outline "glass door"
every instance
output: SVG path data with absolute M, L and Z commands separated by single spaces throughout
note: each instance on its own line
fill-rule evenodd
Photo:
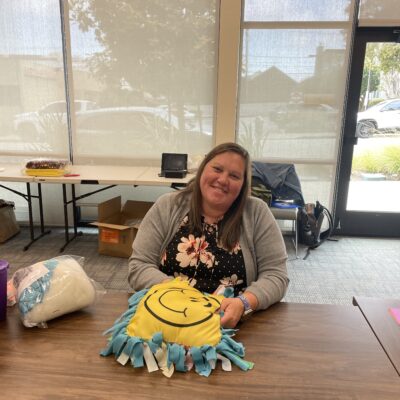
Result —
M 351 74 L 341 163 L 336 208 L 337 232 L 341 234 L 377 236 L 400 237 L 400 30 L 386 29 L 359 28 L 356 34 Z

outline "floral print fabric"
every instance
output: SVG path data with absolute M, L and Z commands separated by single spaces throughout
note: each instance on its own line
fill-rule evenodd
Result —
M 186 216 L 182 222 L 177 232 L 167 247 L 162 257 L 160 269 L 167 275 L 177 277 L 182 277 L 189 280 L 191 285 L 201 291 L 208 293 L 212 293 L 221 285 L 229 286 L 233 287 L 235 296 L 241 293 L 246 286 L 246 274 L 243 256 L 239 243 L 234 248 L 232 251 L 228 251 L 222 247 L 218 242 L 218 224 L 208 224 L 203 221 L 203 231 L 201 235 L 195 235 L 189 231 L 188 222 L 188 216 Z

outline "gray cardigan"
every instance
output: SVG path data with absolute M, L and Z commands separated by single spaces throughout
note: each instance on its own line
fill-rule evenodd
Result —
M 253 197 L 249 197 L 243 213 L 241 234 L 239 242 L 242 250 L 244 259 L 248 286 L 246 290 L 255 295 L 258 300 L 258 309 L 264 309 L 281 300 L 285 294 L 288 282 L 286 263 L 287 257 L 285 245 L 279 228 L 267 205 L 261 200 Z M 184 217 L 189 211 L 189 195 L 184 197 L 180 200 L 176 199 L 177 191 L 161 196 L 147 213 L 142 222 L 133 244 L 133 252 L 129 260 L 129 270 L 128 279 L 131 286 L 135 291 L 147 288 L 168 278 L 159 268 L 161 256 L 178 229 Z

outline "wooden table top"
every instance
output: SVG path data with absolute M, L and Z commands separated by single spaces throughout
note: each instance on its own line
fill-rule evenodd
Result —
M 400 308 L 400 299 L 384 299 L 361 297 L 354 297 L 353 303 L 358 306 L 385 352 L 391 361 L 399 376 L 400 376 L 400 326 L 395 320 L 389 312 L 389 308 Z
M 108 293 L 94 306 L 86 310 L 64 316 L 48 323 L 48 329 L 24 328 L 15 309 L 9 309 L 7 320 L 0 322 L 0 392 L 3 399 L 125 399 L 133 398 L 182 399 L 187 397 L 191 399 L 212 397 L 222 399 L 254 398 L 267 399 L 372 399 L 399 399 L 400 383 L 397 374 L 357 308 L 344 306 L 280 303 L 265 311 L 257 313 L 242 325 L 235 339 L 246 346 L 246 359 L 255 363 L 254 370 L 244 372 L 233 366 L 233 372 L 223 372 L 219 364 L 208 378 L 202 377 L 192 371 L 185 373 L 175 373 L 169 380 L 158 371 L 150 374 L 146 368 L 135 369 L 129 365 L 123 366 L 117 363 L 113 356 L 103 358 L 98 352 L 105 347 L 106 341 L 102 334 L 127 307 L 127 295 L 123 293 Z

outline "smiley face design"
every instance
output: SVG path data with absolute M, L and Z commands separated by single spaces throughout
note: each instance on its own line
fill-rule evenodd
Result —
M 149 313 L 160 321 L 168 325 L 183 328 L 201 324 L 210 319 L 214 313 L 220 306 L 220 301 L 215 297 L 205 295 L 193 288 L 188 288 L 172 287 L 165 289 L 156 289 L 145 299 L 144 306 Z
M 188 282 L 179 278 L 171 281 L 153 286 L 146 294 L 140 302 L 134 315 L 127 328 L 128 335 L 150 340 L 156 333 L 161 332 L 165 341 L 190 346 L 201 346 L 205 344 L 216 345 L 221 337 L 220 316 L 217 311 L 220 307 L 221 302 L 224 297 L 219 295 L 207 295 L 190 286 Z

